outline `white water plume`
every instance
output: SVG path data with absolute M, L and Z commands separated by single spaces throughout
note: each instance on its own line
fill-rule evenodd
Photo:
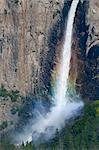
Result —
M 77 115 L 79 110 L 83 107 L 83 103 L 82 101 L 78 101 L 72 100 L 72 102 L 71 103 L 70 98 L 67 93 L 68 85 L 68 80 L 70 68 L 71 51 L 72 39 L 72 33 L 75 14 L 79 0 L 73 0 L 69 11 L 67 23 L 67 27 L 66 29 L 64 43 L 62 51 L 60 68 L 58 76 L 56 82 L 55 93 L 53 97 L 54 105 L 48 113 L 46 114 L 45 115 L 38 112 L 37 117 L 33 124 L 29 127 L 28 131 L 23 137 L 21 136 L 21 140 L 23 138 L 24 143 L 25 142 L 27 141 L 29 142 L 33 140 L 35 144 L 35 142 L 39 141 L 40 137 L 46 141 L 47 140 L 53 137 L 56 131 L 56 129 L 60 130 L 61 128 L 65 126 L 66 120 L 67 120 Z
M 67 26 L 65 36 L 63 48 L 61 60 L 60 65 L 59 76 L 57 77 L 56 86 L 56 90 L 54 98 L 55 100 L 55 104 L 57 101 L 57 105 L 62 105 L 64 103 L 68 102 L 69 99 L 66 96 L 66 94 L 68 86 L 68 81 L 70 66 L 71 53 L 72 37 L 73 24 L 75 16 L 76 9 L 78 4 L 79 0 L 73 0 L 73 2 L 72 2 L 68 17 Z

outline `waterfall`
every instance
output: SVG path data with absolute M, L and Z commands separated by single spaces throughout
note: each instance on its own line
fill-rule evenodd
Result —
M 38 109 L 38 113 L 36 110 L 35 114 L 37 115 L 36 120 L 33 120 L 31 124 L 33 125 L 29 125 L 25 130 L 25 133 L 22 135 L 18 136 L 19 143 L 23 142 L 22 141 L 26 142 L 27 141 L 29 142 L 33 140 L 34 143 L 38 143 L 40 140 L 40 143 L 43 139 L 45 141 L 50 139 L 50 138 L 54 137 L 56 130 L 56 129 L 61 130 L 65 125 L 67 120 L 79 114 L 78 112 L 83 106 L 83 102 L 79 100 L 79 102 L 75 102 L 74 100 L 70 101 L 69 102 L 69 97 L 67 92 L 68 86 L 68 80 L 70 68 L 71 51 L 72 39 L 72 33 L 75 14 L 79 0 L 73 0 L 71 6 L 68 16 L 67 25 L 65 33 L 65 36 L 64 43 L 61 55 L 60 67 L 59 72 L 57 76 L 56 85 L 54 88 L 55 94 L 53 95 L 52 102 L 52 104 L 54 100 L 54 105 L 51 107 L 50 112 L 46 113 L 41 113 Z
M 67 27 L 66 29 L 64 42 L 61 58 L 60 67 L 59 74 L 57 78 L 56 85 L 55 93 L 54 98 L 56 102 L 57 100 L 57 104 L 61 105 L 65 102 L 68 102 L 68 98 L 66 98 L 66 93 L 68 86 L 68 79 L 70 67 L 71 52 L 72 38 L 73 23 L 74 21 L 76 9 L 79 2 L 79 0 L 73 0 L 68 16 Z

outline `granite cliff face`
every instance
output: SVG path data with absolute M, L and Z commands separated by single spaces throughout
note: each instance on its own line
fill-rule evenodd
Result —
M 43 73 L 45 77 L 47 80 L 47 76 L 46 73 L 50 74 L 49 73 L 50 64 L 52 63 L 52 58 L 49 57 L 53 57 L 54 53 L 49 55 L 50 47 L 54 47 L 54 45 L 56 38 L 55 39 L 56 33 L 55 29 L 53 33 L 52 33 L 54 38 L 49 40 L 51 32 L 56 23 L 57 23 L 58 29 L 61 28 L 61 24 L 59 23 L 61 19 L 61 12 L 63 8 L 64 2 L 63 0 L 29 0 L 30 1 L 24 0 L 4 0 L 0 2 L 0 56 L 0 84 L 2 84 L 8 89 L 16 89 L 20 91 L 23 95 L 25 95 L 30 92 L 34 94 L 36 94 L 40 92 L 41 87 L 47 89 L 46 85 L 44 85 L 43 78 L 42 79 Z M 52 40 L 52 43 L 50 43 L 50 40 Z M 44 69 L 48 69 L 48 71 L 46 70 Z M 58 31 L 57 34 L 59 34 Z
M 86 67 L 85 69 L 87 73 L 87 80 L 89 77 L 89 81 L 87 82 L 86 83 L 87 87 L 89 86 L 88 90 L 87 91 L 87 95 L 89 98 L 90 99 L 99 99 L 99 1 L 97 0 L 93 0 L 95 1 L 90 0 L 89 5 L 88 13 L 87 18 L 88 22 L 86 23 L 89 24 L 89 29 L 87 43 L 87 47 L 86 52 L 88 60 L 87 65 L 86 63 Z
M 82 19 L 82 16 L 81 19 L 81 23 L 82 24 L 85 26 L 83 26 L 82 30 L 80 29 L 79 36 L 78 36 L 80 40 L 79 47 L 80 48 L 78 54 L 79 57 L 77 58 L 78 62 L 78 76 L 76 81 L 77 83 L 78 91 L 80 91 L 81 95 L 88 100 L 95 100 L 99 99 L 99 1 L 97 0 L 91 0 L 86 2 L 86 8 L 87 6 L 86 12 L 84 9 L 85 15 L 85 21 L 84 25 Z M 81 25 L 80 26 L 81 27 L 83 25 Z M 79 19 L 80 21 L 80 18 Z
M 99 57 L 99 4 L 98 0 L 92 0 L 88 1 L 84 1 L 83 3 L 79 3 L 79 6 L 77 10 L 76 17 L 74 25 L 74 30 L 72 48 L 72 54 L 71 65 L 70 78 L 74 81 L 77 91 L 84 99 L 89 100 L 94 100 L 99 99 Z

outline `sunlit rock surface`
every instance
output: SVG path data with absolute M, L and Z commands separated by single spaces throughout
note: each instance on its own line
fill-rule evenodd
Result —
M 58 21 L 58 23 L 56 27 L 58 30 L 57 34 L 59 34 L 61 27 L 61 19 L 64 2 L 63 0 L 27 0 L 4 0 L 2 1 L 0 0 L 0 84 L 3 84 L 6 88 L 15 89 L 19 90 L 23 95 L 25 95 L 30 92 L 34 94 L 40 93 L 45 90 L 46 93 L 47 88 L 44 84 L 43 77 L 42 76 L 43 72 L 46 79 L 47 80 L 49 80 L 49 72 L 51 68 L 50 64 L 54 61 L 53 60 L 54 51 L 52 55 L 49 51 L 50 51 L 50 46 L 55 47 L 56 40 L 56 31 L 54 31 L 52 39 L 50 39 L 53 28 Z M 41 88 L 45 89 L 41 91 Z

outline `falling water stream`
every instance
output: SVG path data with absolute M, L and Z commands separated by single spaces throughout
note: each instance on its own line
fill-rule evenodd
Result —
M 68 98 L 66 98 L 66 94 L 68 86 L 68 80 L 70 68 L 71 51 L 72 41 L 72 36 L 73 24 L 75 16 L 76 9 L 79 2 L 79 0 L 73 0 L 68 16 L 67 27 L 65 33 L 64 45 L 63 46 L 61 59 L 60 64 L 61 62 L 60 67 L 59 74 L 57 78 L 56 85 L 58 85 L 54 88 L 56 88 L 55 91 L 56 89 L 55 96 L 55 101 L 57 101 L 57 104 L 60 105 L 64 103 L 68 102 Z
M 32 128 L 32 132 L 24 134 L 20 139 L 24 138 L 23 139 L 24 142 L 28 141 L 29 142 L 33 140 L 35 144 L 35 142 L 39 139 L 41 135 L 45 136 L 45 139 L 49 139 L 52 138 L 56 131 L 56 129 L 60 129 L 65 126 L 66 120 L 70 119 L 71 118 L 76 114 L 78 113 L 79 108 L 83 107 L 83 102 L 79 100 L 79 102 L 77 102 L 73 100 L 71 102 L 67 92 L 68 86 L 68 80 L 70 68 L 71 51 L 72 41 L 72 33 L 74 20 L 77 7 L 79 0 L 73 0 L 69 11 L 67 23 L 67 27 L 66 27 L 64 43 L 61 54 L 60 62 L 60 66 L 59 71 L 56 82 L 56 86 L 54 88 L 55 93 L 53 96 L 52 104 L 53 103 L 54 103 L 54 107 L 53 105 L 51 109 L 47 114 L 42 114 L 38 113 L 38 115 L 37 119 L 33 124 L 31 127 Z

